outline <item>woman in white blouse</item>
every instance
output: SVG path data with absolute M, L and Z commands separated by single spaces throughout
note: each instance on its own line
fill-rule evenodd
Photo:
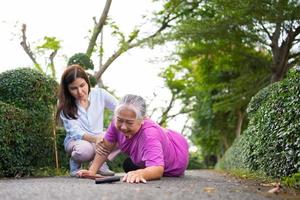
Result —
M 95 144 L 101 141 L 103 137 L 103 121 L 105 108 L 113 111 L 117 103 L 116 97 L 114 97 L 105 90 L 100 88 L 95 88 L 91 89 L 90 83 L 88 77 L 83 68 L 78 65 L 70 65 L 64 72 L 62 76 L 59 91 L 59 101 L 57 113 L 62 121 L 66 132 L 66 136 L 64 142 L 65 151 L 70 155 L 70 176 L 76 176 L 76 172 L 80 169 L 82 163 L 92 161 L 95 155 Z M 106 175 L 110 176 L 115 174 L 108 167 L 105 163 L 98 171 L 101 175 Z M 111 157 L 115 156 L 117 153 L 116 151 Z

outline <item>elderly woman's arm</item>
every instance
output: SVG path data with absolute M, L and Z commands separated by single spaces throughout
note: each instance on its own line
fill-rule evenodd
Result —
M 81 177 L 85 178 L 86 177 L 92 177 L 96 175 L 98 170 L 106 160 L 110 152 L 114 149 L 115 145 L 116 144 L 111 143 L 104 139 L 102 141 L 96 144 L 96 153 L 93 161 L 91 166 L 90 166 L 88 170 L 81 170 L 76 173 Z

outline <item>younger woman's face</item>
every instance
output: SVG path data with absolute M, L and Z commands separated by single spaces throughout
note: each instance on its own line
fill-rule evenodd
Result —
M 117 116 L 115 116 L 115 124 L 116 128 L 124 134 L 127 139 L 131 138 L 134 135 L 138 132 L 142 124 L 143 120 L 140 120 L 136 119 L 136 115 L 134 111 L 130 109 L 125 107 L 120 110 Z
M 84 80 L 86 79 L 80 78 L 76 78 L 73 82 L 68 85 L 68 89 L 70 93 L 76 100 L 80 101 L 87 100 L 88 98 L 88 83 Z

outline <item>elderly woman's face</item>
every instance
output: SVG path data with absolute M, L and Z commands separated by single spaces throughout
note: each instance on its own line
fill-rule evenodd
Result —
M 115 122 L 116 128 L 124 134 L 127 139 L 131 138 L 134 135 L 138 132 L 142 124 L 143 120 L 140 120 L 136 119 L 136 113 L 131 109 L 124 107 L 126 108 L 122 108 L 115 117 Z
M 75 99 L 79 101 L 83 101 L 88 99 L 88 83 L 84 80 L 86 79 L 80 78 L 76 78 L 72 83 L 68 85 L 68 89 L 70 93 Z

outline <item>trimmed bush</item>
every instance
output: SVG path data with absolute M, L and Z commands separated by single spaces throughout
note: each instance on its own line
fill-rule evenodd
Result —
M 0 100 L 7 103 L 15 106 L 19 108 L 31 110 L 36 110 L 45 108 L 48 109 L 54 106 L 57 100 L 56 93 L 58 85 L 56 81 L 53 79 L 44 75 L 36 70 L 28 68 L 18 68 L 20 69 L 11 70 L 4 72 L 0 74 Z
M 66 170 L 69 170 L 69 157 L 65 151 L 63 143 L 64 143 L 64 138 L 65 140 L 66 133 L 63 127 L 57 127 L 56 132 L 57 147 L 58 155 L 59 167 Z
M 19 173 L 26 173 L 27 170 L 22 166 L 26 165 L 29 166 L 30 160 L 23 156 L 22 155 L 26 153 L 26 146 L 25 146 L 27 138 L 23 133 L 28 131 L 29 114 L 23 110 L 10 105 L 0 101 L 0 177 L 7 176 L 15 176 Z
M 253 97 L 247 109 L 249 120 L 248 126 L 241 137 L 235 141 L 231 148 L 226 152 L 223 158 L 217 166 L 228 169 L 236 169 L 236 168 L 262 172 L 269 176 L 278 177 L 288 176 L 300 171 L 300 73 L 296 71 L 291 71 L 286 79 L 266 87 Z
M 53 112 L 54 106 L 57 102 L 56 97 L 57 84 L 55 80 L 48 77 L 33 69 L 27 68 L 21 68 L 7 71 L 0 74 L 0 121 L 1 125 L 0 132 L 0 176 L 21 176 L 30 175 L 35 170 L 47 166 L 55 166 L 53 147 L 53 127 L 54 129 Z
M 247 171 L 250 171 L 249 161 L 251 158 L 251 148 L 252 150 L 251 141 L 251 136 L 247 134 L 243 134 L 238 139 L 237 137 L 231 147 L 227 150 L 221 160 L 217 163 L 216 168 L 231 170 L 244 169 Z
M 68 65 L 77 64 L 84 68 L 85 70 L 89 70 L 89 69 L 93 70 L 94 69 L 94 65 L 92 61 L 86 54 L 82 53 L 77 53 L 70 57 L 70 58 L 68 62 Z
M 68 66 L 73 64 L 77 64 L 79 65 L 86 70 L 92 70 L 94 69 L 94 65 L 91 59 L 84 53 L 76 53 L 70 58 L 68 62 Z M 97 81 L 95 77 L 91 74 L 87 72 L 86 72 L 88 76 L 91 86 L 94 87 L 97 83 Z

